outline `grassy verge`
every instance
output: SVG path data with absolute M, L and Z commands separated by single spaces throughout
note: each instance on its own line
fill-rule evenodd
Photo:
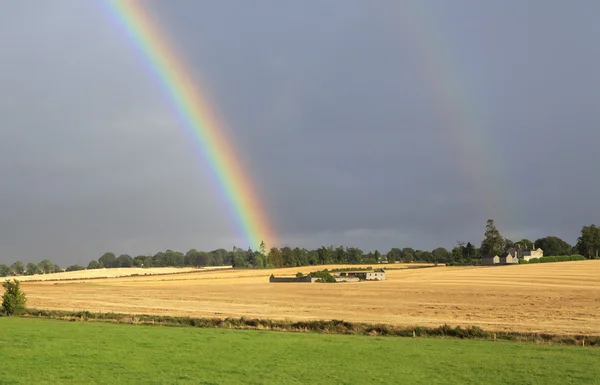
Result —
M 404 383 L 417 384 L 571 384 L 594 383 L 600 375 L 600 350 L 573 347 L 442 339 L 389 338 L 341 335 L 274 333 L 261 331 L 154 327 L 103 323 L 63 322 L 53 320 L 0 317 L 2 364 L 0 383 L 23 384 L 54 384 L 58 383 L 191 384 L 384 384 Z
M 499 332 L 487 331 L 475 326 L 464 328 L 445 325 L 437 327 L 403 327 L 381 324 L 354 323 L 341 320 L 294 321 L 245 318 L 204 318 L 164 316 L 142 314 L 96 313 L 85 311 L 72 312 L 55 310 L 27 309 L 23 316 L 74 321 L 100 321 L 118 323 L 206 328 L 247 329 L 295 332 L 311 332 L 329 334 L 343 334 L 377 336 L 420 337 L 439 337 L 450 338 L 528 342 L 550 344 L 600 346 L 600 336 L 568 335 L 557 335 L 542 333 Z

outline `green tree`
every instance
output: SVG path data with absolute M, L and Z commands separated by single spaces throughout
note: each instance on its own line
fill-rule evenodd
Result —
M 363 252 L 361 249 L 354 247 L 350 247 L 346 249 L 344 254 L 347 262 L 353 264 L 357 264 L 362 262 Z
M 375 250 L 374 254 L 374 258 L 375 258 L 377 262 L 381 262 L 382 258 L 381 253 L 377 250 Z
M 328 264 L 333 263 L 333 259 L 334 251 L 333 246 L 325 247 L 326 246 L 321 246 L 317 251 L 317 264 Z
M 153 263 L 153 256 L 151 255 L 145 255 L 143 261 L 143 267 L 150 267 L 154 266 Z
M 134 261 L 132 257 L 126 254 L 122 254 L 117 258 L 116 265 L 120 267 L 126 267 L 124 268 L 132 267 Z
M 306 249 L 303 248 L 301 249 L 297 247 L 293 250 L 294 254 L 294 258 L 296 262 L 296 266 L 305 266 L 309 264 L 307 256 L 308 253 Z
M 504 244 L 504 240 L 500 234 L 494 223 L 494 219 L 488 219 L 486 225 L 486 229 L 482 243 L 480 248 L 480 252 L 482 256 L 489 255 L 497 255 L 502 253 L 503 248 Z
M 254 258 L 255 262 L 254 267 L 260 269 L 265 268 L 267 265 L 267 257 L 264 255 L 259 251 L 255 252 L 254 253 Z
M 165 255 L 166 262 L 165 266 L 174 266 L 179 267 L 184 266 L 185 260 L 185 255 L 180 252 L 178 252 L 168 249 L 170 250 L 166 250 Z
M 116 258 L 115 254 L 111 252 L 108 252 L 104 254 L 98 259 L 98 261 L 103 267 L 108 268 L 112 268 L 116 266 Z
M 432 253 L 428 251 L 418 250 L 416 250 L 415 253 L 415 257 L 417 261 L 428 262 L 434 262 L 434 258 Z
M 246 252 L 246 263 L 252 268 L 256 268 L 258 263 L 258 258 L 257 258 L 260 254 L 257 250 L 256 252 L 249 247 L 247 251 Z
M 474 263 L 473 258 L 477 257 L 477 251 L 473 244 L 469 242 L 465 243 L 464 241 L 459 241 L 456 246 L 451 252 L 450 257 L 452 260 L 451 262 Z
M 318 250 L 312 250 L 307 253 L 308 266 L 309 265 L 317 265 L 319 260 L 319 255 L 317 251 Z
M 147 257 L 148 256 L 141 255 L 137 255 L 133 260 L 133 265 L 136 267 L 142 267 L 144 266 L 144 262 Z
M 55 272 L 54 269 L 54 263 L 47 259 L 42 260 L 38 265 L 40 273 L 45 274 L 47 274 Z
M 276 268 L 278 268 L 283 267 L 284 263 L 284 261 L 282 253 L 277 247 L 272 247 L 269 252 L 268 257 L 268 264 Z
M 103 265 L 99 262 L 95 260 L 92 260 L 88 265 L 87 269 L 99 269 L 103 267 Z
M 233 258 L 232 266 L 235 268 L 245 268 L 250 267 L 250 266 L 247 260 L 247 253 L 244 249 L 238 248 L 234 246 L 232 254 Z
M 396 261 L 401 261 L 401 256 L 402 252 L 401 249 L 397 248 L 391 248 L 391 249 L 387 254 L 386 252 L 386 257 L 389 263 L 393 263 Z
M 463 250 L 463 258 L 464 258 L 468 260 L 476 257 L 477 255 L 477 251 L 475 247 L 469 242 L 468 241 Z
M 27 264 L 25 275 L 31 275 L 40 274 L 40 270 L 38 264 L 36 264 L 31 262 Z
M 347 263 L 349 262 L 347 253 L 346 252 L 345 248 L 341 245 L 335 249 L 334 256 L 334 262 L 337 263 Z
M 227 250 L 220 248 L 222 249 L 217 249 L 210 252 L 210 257 L 212 265 L 215 266 L 227 265 L 231 263 L 231 262 L 227 260 Z
M 450 254 L 447 249 L 443 248 L 444 247 L 439 247 L 433 250 L 432 249 L 433 262 L 438 262 L 445 263 L 449 261 L 449 258 Z
M 404 248 L 402 249 L 401 258 L 402 262 L 407 263 L 413 262 L 414 261 L 416 256 L 415 251 L 414 249 L 410 248 Z
M 458 241 L 457 244 L 451 251 L 450 257 L 454 263 L 455 262 L 460 261 L 465 259 L 463 256 L 465 247 L 465 243 L 461 241 Z
M 572 246 L 563 240 L 555 236 L 549 236 L 537 239 L 535 242 L 535 248 L 541 248 L 546 256 L 557 256 L 568 255 L 572 254 Z
M 293 250 L 288 246 L 283 246 L 285 247 L 281 248 L 281 253 L 283 257 L 284 265 L 286 267 L 292 267 L 296 266 L 295 256 Z
M 157 252 L 152 258 L 152 265 L 156 267 L 163 267 L 168 266 L 167 264 L 166 255 L 164 252 Z
M 267 256 L 266 245 L 264 241 L 261 241 L 259 248 L 259 250 L 260 254 L 266 257 Z
M 576 247 L 577 251 L 581 254 L 585 256 L 590 259 L 598 258 L 598 254 L 600 249 L 600 228 L 594 224 L 587 226 L 583 226 L 581 231 L 581 235 L 578 239 Z
M 522 249 L 529 250 L 534 248 L 534 243 L 531 241 L 527 239 L 522 239 L 514 244 Z M 555 254 L 558 255 L 560 254 Z
M 213 262 L 210 254 L 202 251 L 199 251 L 196 256 L 196 266 L 208 266 Z
M 507 238 L 505 238 L 504 241 L 503 250 L 506 250 L 515 246 L 515 243 L 511 240 Z
M 11 282 L 11 280 L 6 280 L 3 284 L 5 291 L 2 298 L 2 311 L 7 315 L 18 315 L 22 313 L 25 309 L 26 305 L 26 297 L 25 293 L 21 291 L 20 286 L 20 282 L 16 279 Z
M 185 255 L 185 265 L 188 266 L 200 266 L 198 263 L 198 258 L 199 252 L 197 249 L 191 248 Z
M 17 261 L 11 265 L 11 268 L 15 275 L 23 275 L 25 272 L 25 267 L 22 261 Z
M 12 271 L 10 267 L 4 264 L 1 264 L 0 267 L 0 277 L 5 277 L 11 275 Z

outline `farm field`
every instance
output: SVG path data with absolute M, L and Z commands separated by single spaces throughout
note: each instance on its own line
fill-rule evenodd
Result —
M 325 266 L 270 270 L 227 270 L 198 273 L 56 282 L 24 282 L 22 288 L 28 294 L 28 307 L 64 310 L 88 310 L 94 312 L 138 313 L 203 317 L 245 317 L 294 320 L 337 319 L 356 322 L 381 323 L 405 326 L 474 325 L 490 330 L 595 335 L 600 334 L 600 260 L 526 265 L 479 267 L 436 267 L 420 269 L 388 270 L 387 281 L 331 284 L 305 283 L 268 283 L 270 274 L 281 276 L 337 266 Z
M 569 346 L 554 346 L 505 342 L 420 338 L 377 337 L 215 329 L 182 328 L 48 320 L 5 317 L 0 319 L 0 349 L 3 353 L 0 383 L 28 384 L 59 383 L 121 383 L 268 384 L 303 384 L 309 382 L 324 384 L 373 384 L 412 383 L 435 384 L 439 383 L 486 384 L 567 384 L 596 383 L 600 375 L 600 349 Z
M 202 268 L 188 267 L 172 267 L 150 268 L 141 268 L 137 267 L 125 268 L 97 269 L 75 271 L 25 276 L 16 277 L 21 281 L 51 281 L 62 280 L 85 279 L 108 278 L 124 277 L 138 275 L 161 275 L 197 272 L 212 270 L 228 269 L 232 266 L 219 266 L 217 267 L 206 267 Z M 1 282 L 14 277 L 0 277 Z

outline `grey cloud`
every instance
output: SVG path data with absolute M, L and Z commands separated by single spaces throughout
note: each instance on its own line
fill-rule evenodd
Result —
M 599 9 L 597 2 L 536 1 L 523 3 L 461 1 L 453 2 L 328 1 L 316 2 L 263 1 L 244 4 L 234 1 L 210 2 L 188 1 L 146 3 L 213 103 L 259 191 L 279 236 L 278 243 L 309 247 L 343 244 L 384 251 L 394 246 L 419 248 L 452 247 L 457 240 L 480 242 L 487 217 L 494 217 L 502 234 L 514 238 L 557 235 L 573 243 L 581 226 L 598 221 L 600 182 L 595 178 L 599 131 L 600 49 L 594 42 L 600 30 L 594 17 Z M 54 3 L 13 2 L 0 17 L 0 46 L 4 47 L 0 64 L 0 193 L 2 197 L 0 223 L 0 262 L 51 258 L 62 264 L 84 263 L 105 251 L 150 254 L 162 249 L 247 247 L 205 161 L 151 70 L 106 9 L 97 4 L 69 1 Z M 459 130 L 452 124 L 455 115 L 465 117 L 462 142 L 452 144 Z M 469 159 L 471 148 L 478 148 L 485 158 Z M 439 61 L 427 64 L 425 54 Z

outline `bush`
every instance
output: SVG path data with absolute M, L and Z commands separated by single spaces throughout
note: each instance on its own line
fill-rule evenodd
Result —
M 3 313 L 10 316 L 15 315 L 19 315 L 24 312 L 26 304 L 26 297 L 25 293 L 20 290 L 20 282 L 15 279 L 12 283 L 10 280 L 4 281 L 3 285 L 5 292 L 3 296 L 2 309 Z
M 79 271 L 87 269 L 83 266 L 79 265 L 72 265 L 66 268 L 67 273 L 68 272 L 71 271 Z
M 521 259 L 519 261 L 520 264 L 525 264 L 546 263 L 557 262 L 576 261 L 585 260 L 584 256 L 577 254 L 573 255 L 561 256 L 547 256 L 540 258 L 535 258 L 528 261 Z
M 316 282 L 322 282 L 335 283 L 336 281 L 334 277 L 333 277 L 326 269 L 321 271 L 312 272 L 309 274 L 312 278 L 316 278 L 319 280 Z

